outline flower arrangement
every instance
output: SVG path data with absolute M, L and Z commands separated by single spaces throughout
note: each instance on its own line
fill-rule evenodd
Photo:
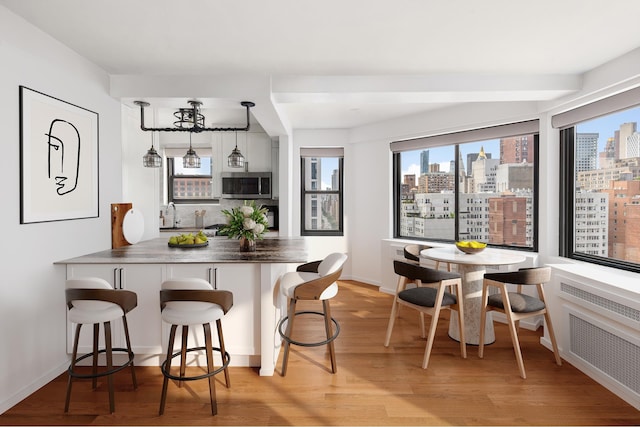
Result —
M 268 224 L 266 213 L 268 209 L 261 206 L 257 207 L 255 201 L 249 201 L 245 200 L 243 205 L 232 209 L 231 211 L 225 210 L 220 211 L 227 217 L 227 225 L 219 231 L 225 234 L 230 238 L 235 238 L 239 239 L 243 238 L 252 241 L 263 238 L 263 234 L 267 230 Z

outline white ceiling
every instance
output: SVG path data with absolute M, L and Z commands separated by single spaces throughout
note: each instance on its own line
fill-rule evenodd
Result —
M 253 113 L 266 130 L 278 128 L 266 122 L 275 118 L 285 128 L 351 128 L 465 102 L 540 101 L 555 99 L 580 89 L 581 74 L 640 46 L 640 0 L 531 0 L 527 2 L 510 0 L 242 0 L 0 0 L 3 5 L 114 76 L 145 78 L 167 77 L 198 81 L 219 80 L 227 83 L 238 77 L 240 82 L 263 82 L 255 85 L 245 83 L 239 91 L 231 83 L 219 99 L 214 90 L 172 96 L 145 94 L 152 105 L 173 109 L 187 106 L 187 99 L 200 99 L 204 104 L 207 121 L 212 120 L 224 106 L 235 105 L 232 111 L 241 123 L 244 109 L 238 103 L 246 99 L 257 103 Z M 121 89 L 114 95 L 130 106 L 138 94 Z M 272 114 L 259 113 L 266 103 Z

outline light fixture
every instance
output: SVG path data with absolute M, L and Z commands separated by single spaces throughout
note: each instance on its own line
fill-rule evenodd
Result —
M 239 104 L 246 108 L 246 126 L 241 128 L 233 127 L 216 127 L 210 128 L 204 126 L 205 119 L 200 110 L 202 102 L 194 100 L 188 101 L 192 108 L 181 108 L 173 114 L 177 119 L 174 123 L 175 127 L 171 128 L 167 127 L 163 128 L 150 128 L 145 126 L 144 121 L 144 108 L 151 105 L 147 102 L 141 101 L 134 101 L 135 104 L 140 106 L 140 111 L 141 123 L 140 128 L 144 131 L 158 131 L 171 132 L 182 131 L 199 133 L 205 131 L 249 131 L 250 127 L 250 108 L 255 106 L 255 103 L 248 101 L 243 101 Z
M 183 158 L 183 168 L 200 168 L 201 162 L 200 158 L 193 149 L 191 143 L 191 132 L 189 135 L 189 148 L 187 152 Z
M 245 164 L 244 158 L 237 148 L 237 131 L 249 131 L 250 127 L 250 108 L 255 106 L 255 103 L 248 101 L 243 101 L 239 104 L 246 108 L 246 126 L 241 128 L 233 127 L 205 127 L 205 117 L 200 111 L 201 102 L 196 100 L 189 100 L 190 108 L 180 108 L 173 114 L 176 119 L 173 128 L 150 128 L 145 126 L 144 113 L 144 108 L 150 106 L 149 102 L 141 101 L 134 101 L 134 104 L 140 106 L 140 128 L 144 131 L 158 131 L 169 132 L 184 131 L 190 133 L 190 138 L 189 149 L 183 159 L 183 166 L 186 168 L 200 168 L 200 159 L 191 146 L 191 133 L 195 132 L 197 133 L 205 131 L 232 131 L 236 132 L 236 146 L 229 158 L 229 167 L 243 167 Z M 153 147 L 153 140 L 152 147 L 144 157 L 144 165 L 148 167 L 158 167 L 161 166 L 161 158 L 155 160 L 157 153 Z M 151 159 L 154 159 L 152 166 Z M 160 164 L 156 165 L 159 160 Z
M 235 134 L 236 141 L 235 142 L 235 147 L 232 152 L 228 157 L 228 166 L 234 168 L 243 168 L 245 164 L 245 159 L 237 147 L 237 131 Z
M 143 157 L 143 167 L 158 168 L 162 166 L 162 159 L 157 152 L 154 147 L 153 139 L 153 132 L 151 135 L 152 142 L 151 147 Z

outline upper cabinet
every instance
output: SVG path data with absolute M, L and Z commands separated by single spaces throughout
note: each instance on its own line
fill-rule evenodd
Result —
M 247 171 L 252 172 L 268 172 L 272 171 L 271 139 L 265 132 L 237 132 L 237 146 L 248 165 Z M 236 145 L 236 136 L 235 132 L 223 132 L 220 137 L 222 152 L 220 158 L 220 162 L 215 163 L 220 166 L 219 172 L 234 172 L 243 171 L 246 169 L 241 169 L 229 167 L 227 159 Z

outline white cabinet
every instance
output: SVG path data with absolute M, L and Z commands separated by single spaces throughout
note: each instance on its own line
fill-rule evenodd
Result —
M 161 345 L 161 324 L 159 298 L 159 290 L 163 275 L 163 264 L 67 264 L 67 278 L 89 277 L 99 277 L 109 282 L 116 289 L 126 289 L 137 293 L 137 307 L 127 314 L 127 319 L 131 342 L 134 353 L 149 354 L 158 354 L 163 352 Z M 85 325 L 82 329 L 78 353 L 87 353 L 91 351 L 92 329 L 91 325 Z M 113 347 L 125 347 L 126 343 L 121 321 L 112 322 Z M 73 341 L 75 330 L 75 324 L 68 322 L 67 337 L 67 348 L 70 354 L 73 349 Z M 101 324 L 100 343 L 104 346 Z
M 237 139 L 237 146 L 248 164 L 248 172 L 272 172 L 271 139 L 265 132 L 238 132 Z M 215 169 L 223 172 L 234 172 L 243 171 L 244 169 L 233 168 L 229 167 L 227 159 L 236 145 L 235 133 L 228 132 L 221 135 L 220 142 L 221 140 L 222 153 L 220 157 L 221 162 L 216 163 L 220 165 L 220 169 Z
M 205 279 L 211 283 L 215 289 L 227 290 L 233 293 L 233 306 L 222 320 L 222 324 L 226 348 L 232 357 L 231 365 L 260 366 L 260 297 L 260 264 L 244 263 L 240 264 L 166 264 L 166 279 L 195 277 Z M 199 345 L 204 345 L 201 326 L 191 328 L 191 340 Z M 163 324 L 163 344 L 168 338 L 169 325 Z M 215 346 L 217 335 L 213 324 L 212 331 Z

